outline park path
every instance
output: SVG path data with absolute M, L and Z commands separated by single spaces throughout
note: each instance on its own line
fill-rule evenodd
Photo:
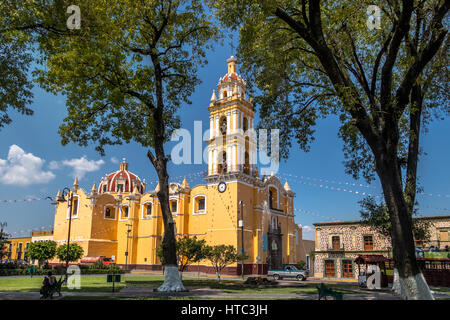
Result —
M 195 287 L 191 288 L 188 287 L 189 292 L 165 293 L 153 291 L 153 287 L 125 287 L 119 292 L 63 292 L 63 297 L 91 297 L 95 300 L 95 297 L 109 297 L 132 298 L 146 297 L 150 298 L 167 297 L 191 297 L 195 299 L 237 299 L 259 299 L 263 300 L 282 299 L 317 300 L 317 294 L 297 294 L 293 293 L 283 294 L 276 294 L 272 293 L 262 294 L 251 294 L 226 293 L 218 289 L 204 288 Z M 344 300 L 400 300 L 400 298 L 391 293 L 383 292 L 362 292 L 364 293 L 344 294 Z M 38 292 L 0 292 L 0 300 L 38 300 L 40 296 Z M 59 300 L 60 298 L 56 295 L 54 299 Z M 449 299 L 450 295 L 444 295 Z M 349 290 L 347 287 L 345 290 Z

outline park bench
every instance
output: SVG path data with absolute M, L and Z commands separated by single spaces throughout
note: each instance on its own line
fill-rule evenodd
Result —
M 59 277 L 61 278 L 54 284 L 50 286 L 42 286 L 40 291 L 41 295 L 40 299 L 45 299 L 49 297 L 50 297 L 51 300 L 53 298 L 53 294 L 58 293 L 60 297 L 61 295 L 61 289 L 63 281 L 63 277 Z
M 320 286 L 317 286 L 319 296 L 319 300 L 321 300 L 322 296 L 326 301 L 326 297 L 329 296 L 334 297 L 335 300 L 343 300 L 343 297 L 341 293 L 337 292 L 332 289 L 327 287 L 326 287 L 322 282 Z

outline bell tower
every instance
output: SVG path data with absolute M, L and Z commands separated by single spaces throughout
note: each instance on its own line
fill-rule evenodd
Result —
M 237 74 L 237 59 L 232 56 L 227 61 L 228 73 L 219 79 L 217 90 L 213 90 L 210 104 L 208 108 L 210 115 L 210 136 L 208 142 L 208 180 L 219 175 L 223 175 L 225 177 L 239 173 L 249 176 L 257 176 L 256 161 L 256 135 L 254 129 L 254 111 L 251 100 L 246 95 L 246 83 L 241 76 Z

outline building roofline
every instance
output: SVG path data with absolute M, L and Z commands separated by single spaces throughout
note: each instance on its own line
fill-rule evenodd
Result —
M 349 221 L 339 221 L 321 222 L 313 223 L 314 226 L 327 225 L 349 224 L 359 224 L 363 222 L 360 220 L 351 220 Z M 450 219 L 450 215 L 444 215 L 442 216 L 429 216 L 415 217 L 412 219 L 425 219 L 423 220 L 432 219 Z

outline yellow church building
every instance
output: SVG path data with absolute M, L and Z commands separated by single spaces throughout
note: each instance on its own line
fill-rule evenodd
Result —
M 248 257 L 244 264 L 244 273 L 249 274 L 265 274 L 268 268 L 280 268 L 285 264 L 306 260 L 302 244 L 302 229 L 294 221 L 294 193 L 286 182 L 284 186 L 274 174 L 260 177 L 256 165 L 256 145 L 254 131 L 254 110 L 251 102 L 246 95 L 246 83 L 236 72 L 236 58 L 227 59 L 228 72 L 219 82 L 212 95 L 208 110 L 210 114 L 210 138 L 208 142 L 208 173 L 205 178 L 205 184 L 190 187 L 186 181 L 169 183 L 170 206 L 176 226 L 177 236 L 196 236 L 211 245 L 225 244 L 232 245 L 241 251 L 243 238 L 244 250 Z M 89 193 L 80 188 L 76 179 L 73 188 L 73 199 L 70 240 L 83 246 L 85 256 L 104 256 L 113 259 L 116 264 L 142 269 L 160 269 L 161 265 L 156 253 L 164 232 L 161 209 L 157 196 L 158 186 L 153 190 L 147 190 L 145 182 L 129 170 L 129 165 L 124 159 L 118 171 L 105 175 Z M 59 246 L 67 242 L 69 222 L 69 207 L 67 201 L 56 204 L 53 238 Z M 200 265 L 190 266 L 195 271 L 213 272 L 207 261 L 201 261 Z M 223 272 L 231 274 L 240 274 L 242 264 L 238 263 L 227 268 Z

